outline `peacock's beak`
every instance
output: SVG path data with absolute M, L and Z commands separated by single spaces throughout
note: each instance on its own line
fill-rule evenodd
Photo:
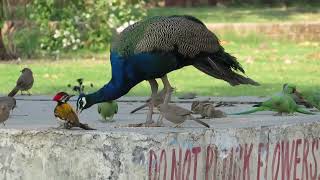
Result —
M 82 108 L 78 108 L 77 106 L 76 112 L 79 116 L 82 112 L 84 110 Z

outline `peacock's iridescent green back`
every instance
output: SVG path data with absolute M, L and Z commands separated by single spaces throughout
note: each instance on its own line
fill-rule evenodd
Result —
M 154 17 L 135 23 L 127 28 L 113 41 L 112 50 L 117 52 L 123 56 L 128 56 L 139 53 L 156 51 L 165 52 L 176 50 L 186 57 L 194 57 L 201 52 L 213 53 L 219 50 L 220 47 L 216 36 L 211 32 L 198 20 L 191 17 L 183 16 L 159 17 Z

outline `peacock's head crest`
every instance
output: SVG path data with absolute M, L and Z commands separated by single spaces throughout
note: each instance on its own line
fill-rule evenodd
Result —
M 76 105 L 77 107 L 76 109 L 77 113 L 81 113 L 83 110 L 87 108 L 87 102 L 85 94 L 84 95 L 83 93 L 79 95 Z

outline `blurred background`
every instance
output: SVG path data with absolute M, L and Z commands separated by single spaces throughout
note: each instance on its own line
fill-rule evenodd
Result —
M 6 94 L 13 88 L 22 68 L 29 67 L 34 71 L 35 83 L 31 92 L 35 94 L 54 94 L 58 91 L 72 91 L 67 84 L 75 84 L 77 78 L 83 78 L 87 93 L 93 91 L 104 85 L 111 77 L 111 70 L 109 62 L 109 49 L 112 36 L 131 24 L 146 17 L 163 15 L 184 14 L 195 16 L 204 22 L 210 30 L 216 34 L 227 51 L 236 56 L 246 71 L 246 74 L 263 85 L 259 87 L 243 86 L 231 87 L 225 82 L 211 78 L 192 67 L 187 67 L 169 74 L 170 81 L 176 86 L 176 93 L 195 92 L 200 95 L 227 96 L 253 95 L 266 96 L 281 90 L 282 84 L 287 82 L 296 83 L 299 89 L 319 88 L 320 66 L 320 0 L 107 0 L 0 0 L 0 94 Z M 150 92 L 148 83 L 143 82 L 129 92 L 128 96 L 148 96 Z

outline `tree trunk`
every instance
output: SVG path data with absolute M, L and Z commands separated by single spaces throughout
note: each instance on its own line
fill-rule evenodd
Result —
M 4 43 L 3 38 L 2 32 L 3 28 L 4 27 L 0 28 L 0 61 L 3 60 L 12 60 L 17 59 L 17 55 L 14 54 L 9 52 Z
M 5 46 L 3 42 L 2 34 L 0 30 L 0 60 L 9 60 L 10 58 L 10 57 L 7 52 Z

